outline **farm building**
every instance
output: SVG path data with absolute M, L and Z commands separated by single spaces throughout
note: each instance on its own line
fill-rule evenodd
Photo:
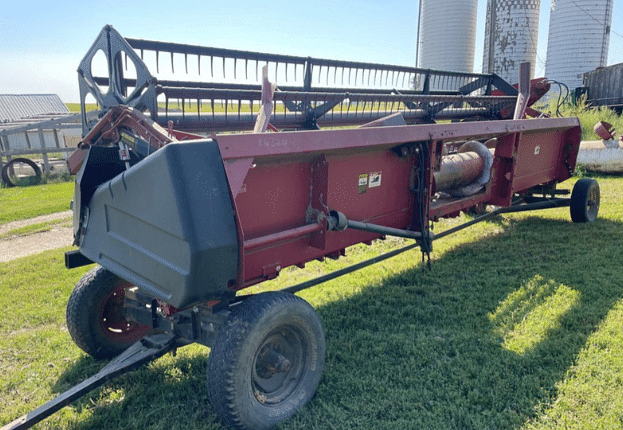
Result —
M 19 122 L 32 117 L 43 115 L 68 115 L 69 111 L 58 95 L 52 94 L 34 94 L 12 95 L 4 95 L 0 94 L 0 123 Z
M 21 95 L 0 95 L 0 149 L 3 156 L 26 154 L 31 154 L 43 149 L 51 150 L 62 148 L 75 147 L 80 138 L 79 118 L 74 118 L 58 95 L 52 94 L 23 94 Z
M 587 100 L 590 105 L 595 106 L 607 106 L 613 108 L 619 112 L 623 112 L 623 63 L 620 63 L 606 67 L 601 67 L 589 72 L 583 73 L 583 82 L 584 88 L 587 93 Z

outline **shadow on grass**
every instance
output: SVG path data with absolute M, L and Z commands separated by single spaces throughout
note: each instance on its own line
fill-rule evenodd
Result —
M 618 245 L 622 236 L 620 224 L 601 220 L 593 224 L 581 225 L 530 217 L 513 223 L 504 233 L 456 248 L 434 263 L 432 272 L 422 274 L 417 268 L 385 281 L 383 287 L 371 287 L 355 298 L 330 304 L 320 310 L 330 340 L 327 367 L 310 422 L 331 417 L 343 428 L 391 428 L 390 423 L 407 428 L 509 428 L 519 426 L 538 412 L 541 402 L 549 402 L 556 394 L 556 384 L 562 380 L 589 336 L 623 294 L 619 273 L 623 267 Z M 523 324 L 538 315 L 540 324 Z M 529 341 L 521 343 L 522 336 Z
M 356 295 L 318 308 L 327 336 L 327 355 L 323 378 L 312 403 L 279 427 L 283 429 L 406 428 L 517 428 L 538 413 L 542 404 L 554 400 L 557 387 L 591 335 L 616 302 L 622 298 L 620 243 L 622 224 L 604 220 L 582 225 L 531 217 L 512 222 L 505 232 L 458 246 L 433 262 L 433 271 L 423 273 L 416 265 L 420 254 L 413 254 L 414 267 L 382 281 L 382 285 L 369 285 Z M 73 424 L 76 429 L 113 428 L 222 428 L 210 410 L 205 387 L 206 354 L 175 359 L 166 365 L 156 363 L 112 382 L 110 386 L 92 394 L 93 399 L 104 393 L 118 393 L 119 400 L 97 408 L 89 418 Z M 80 380 L 94 361 L 84 358 L 61 379 L 63 388 Z M 75 408 L 94 407 L 88 398 L 79 401 Z M 348 276 L 333 282 L 349 283 Z

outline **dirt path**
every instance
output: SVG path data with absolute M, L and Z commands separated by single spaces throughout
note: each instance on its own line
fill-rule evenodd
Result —
M 0 262 L 5 262 L 42 252 L 47 250 L 54 249 L 71 245 L 73 240 L 72 227 L 67 227 L 65 223 L 54 225 L 50 231 L 23 236 L 0 240 Z M 9 223 L 0 225 L 0 235 L 15 229 L 34 224 L 63 219 L 67 218 L 69 220 L 71 216 L 71 210 Z

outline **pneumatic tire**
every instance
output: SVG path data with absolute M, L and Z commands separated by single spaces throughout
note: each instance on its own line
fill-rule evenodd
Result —
M 598 214 L 600 202 L 600 190 L 598 182 L 594 179 L 590 178 L 582 178 L 576 182 L 573 188 L 570 201 L 570 213 L 572 221 L 576 223 L 592 222 L 596 220 Z
M 319 383 L 322 372 L 326 347 L 322 325 L 314 309 L 301 298 L 285 292 L 270 292 L 252 296 L 233 308 L 227 320 L 219 332 L 218 337 L 210 354 L 207 367 L 208 391 L 213 409 L 224 422 L 232 428 L 254 430 L 270 429 L 279 422 L 288 418 L 311 399 Z
M 70 296 L 66 311 L 66 321 L 69 332 L 75 344 L 88 354 L 98 359 L 111 358 L 119 354 L 147 334 L 150 327 L 125 320 L 123 305 L 126 290 L 133 287 L 130 283 L 118 277 L 103 267 L 98 266 L 86 273 L 76 285 Z
M 35 185 L 41 182 L 42 174 L 41 170 L 37 164 L 28 158 L 15 158 L 3 166 L 1 174 L 2 180 L 6 185 L 8 187 L 13 187 L 21 184 L 20 178 L 12 174 L 13 169 L 21 164 L 26 165 L 32 169 L 34 176 L 27 178 L 30 180 L 25 182 L 29 185 Z

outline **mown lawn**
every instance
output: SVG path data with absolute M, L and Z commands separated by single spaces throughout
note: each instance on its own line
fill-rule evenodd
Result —
M 74 182 L 60 182 L 36 186 L 5 188 L 0 186 L 0 225 L 13 221 L 69 210 L 74 188 Z
M 421 270 L 419 253 L 412 251 L 366 269 L 299 293 L 317 309 L 327 334 L 327 355 L 323 377 L 313 401 L 279 429 L 470 429 L 621 428 L 623 424 L 623 253 L 623 178 L 599 177 L 603 197 L 599 220 L 590 224 L 572 224 L 567 208 L 503 216 L 435 242 L 431 272 Z M 104 365 L 81 352 L 70 340 L 64 321 L 64 308 L 73 285 L 88 268 L 65 270 L 62 249 L 0 265 L 0 386 L 0 425 L 18 417 L 93 374 Z M 222 429 L 210 408 L 205 387 L 205 368 L 209 349 L 195 345 L 179 350 L 177 357 L 164 357 L 97 390 L 38 425 L 43 429 Z M 281 288 L 404 244 L 396 239 L 353 248 L 341 261 L 311 264 L 305 269 L 286 269 L 277 280 L 261 285 L 261 289 Z M 465 219 L 437 224 L 438 232 Z

